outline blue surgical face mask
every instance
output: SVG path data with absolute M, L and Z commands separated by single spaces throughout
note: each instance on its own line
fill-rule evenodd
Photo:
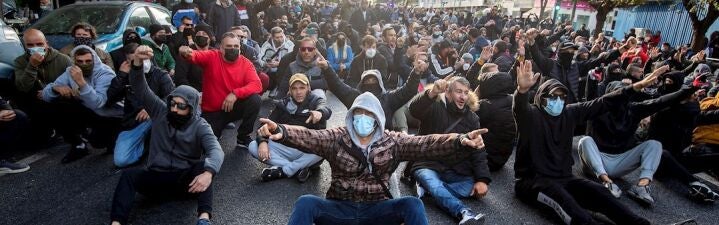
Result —
M 45 56 L 46 52 L 46 51 L 45 47 L 35 47 L 31 48 L 28 48 L 28 52 L 31 56 L 32 55 L 36 53 L 40 54 L 41 56 Z
M 353 127 L 354 129 L 360 137 L 366 137 L 368 136 L 374 131 L 375 127 L 375 119 L 372 117 L 367 115 L 361 114 L 357 115 L 353 115 Z
M 559 97 L 557 97 L 553 99 L 551 98 L 546 98 L 547 104 L 544 108 L 544 109 L 548 114 L 552 116 L 556 116 L 560 115 L 563 109 L 564 105 L 564 100 Z

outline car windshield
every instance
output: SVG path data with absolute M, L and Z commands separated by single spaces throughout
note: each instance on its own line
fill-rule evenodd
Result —
M 44 17 L 31 27 L 44 31 L 43 32 L 47 35 L 60 34 L 69 34 L 71 27 L 76 24 L 82 22 L 88 23 L 95 27 L 98 34 L 115 33 L 121 20 L 121 14 L 123 10 L 122 6 L 94 5 L 78 5 L 80 6 L 68 7 L 64 7 L 55 11 Z

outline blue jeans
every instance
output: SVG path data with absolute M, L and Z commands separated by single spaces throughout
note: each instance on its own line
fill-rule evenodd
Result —
M 453 216 L 459 216 L 464 209 L 468 209 L 459 198 L 469 198 L 474 186 L 474 180 L 472 177 L 460 175 L 450 170 L 445 171 L 441 174 L 431 169 L 418 169 L 414 171 L 414 175 L 419 184 L 431 194 L 441 208 Z
M 269 140 L 268 142 L 268 146 L 270 154 L 270 159 L 266 163 L 273 166 L 282 167 L 283 172 L 289 177 L 294 176 L 299 171 L 305 168 L 307 168 L 317 163 L 323 159 L 316 155 L 302 152 L 294 148 L 288 147 L 279 143 Z M 254 158 L 259 159 L 258 150 L 258 145 L 255 140 L 248 145 L 248 150 Z
M 321 225 L 333 225 L 337 224 L 350 225 L 398 225 L 403 223 L 407 225 L 428 225 L 424 207 L 422 201 L 415 197 L 406 197 L 376 202 L 357 202 L 333 200 L 326 199 L 311 195 L 303 195 L 297 201 L 288 223 L 290 225 L 310 225 L 314 224 Z

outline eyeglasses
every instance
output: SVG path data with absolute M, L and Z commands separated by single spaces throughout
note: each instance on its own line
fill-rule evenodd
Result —
M 171 100 L 170 103 L 170 108 L 176 107 L 180 110 L 185 110 L 189 108 L 189 105 L 185 103 L 180 103 L 176 102 L 173 100 Z
M 316 48 L 314 47 L 300 47 L 300 49 L 299 50 L 303 52 L 311 52 L 315 51 Z

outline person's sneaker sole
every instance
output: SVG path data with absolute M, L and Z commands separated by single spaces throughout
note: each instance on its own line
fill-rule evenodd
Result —
M 654 206 L 654 202 L 651 201 L 643 198 L 641 197 L 637 194 L 632 191 L 628 191 L 628 195 L 638 202 L 642 205 L 646 207 L 652 207 Z
M 297 177 L 298 182 L 303 183 L 304 183 L 308 180 L 312 173 L 308 168 L 301 170 L 297 173 L 296 177 Z
M 17 169 L 13 170 L 8 168 L 0 168 L 0 174 L 12 174 L 25 172 L 29 170 L 30 168 L 29 166 L 21 169 Z
M 460 221 L 459 225 L 484 225 L 485 223 L 485 215 L 483 214 L 477 214 L 474 218 L 474 220 L 470 219 L 465 221 Z

